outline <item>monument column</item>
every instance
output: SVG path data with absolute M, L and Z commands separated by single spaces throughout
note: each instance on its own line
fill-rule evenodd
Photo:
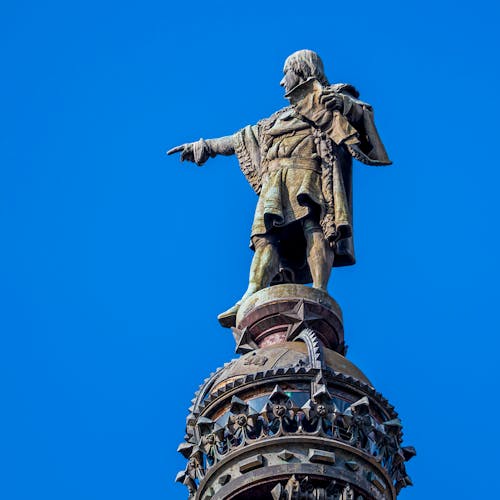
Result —
M 325 291 L 332 268 L 355 264 L 352 213 L 352 159 L 374 167 L 391 164 L 375 126 L 372 107 L 359 99 L 359 91 L 348 83 L 328 83 L 320 57 L 311 50 L 300 50 L 286 58 L 281 82 L 289 105 L 254 124 L 225 137 L 183 144 L 170 150 L 168 154 L 180 153 L 181 159 L 201 165 L 217 155 L 236 155 L 243 174 L 259 197 L 250 234 L 254 253 L 247 290 L 239 301 L 217 317 L 222 327 L 231 327 L 239 357 L 229 362 L 204 381 L 194 399 L 187 418 L 185 440 L 178 448 L 187 460 L 185 469 L 178 473 L 177 480 L 187 486 L 189 498 L 200 500 L 291 499 L 394 500 L 402 488 L 411 484 L 404 463 L 416 453 L 412 447 L 402 446 L 402 425 L 395 410 L 372 385 L 364 373 L 347 359 L 341 308 Z

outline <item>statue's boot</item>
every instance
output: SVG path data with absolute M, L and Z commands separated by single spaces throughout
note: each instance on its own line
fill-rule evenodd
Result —
M 279 266 L 279 258 L 278 253 L 274 245 L 266 238 L 262 237 L 254 240 L 255 247 L 255 251 L 250 270 L 249 284 L 247 290 L 243 296 L 233 307 L 218 315 L 218 320 L 221 326 L 228 328 L 236 326 L 236 316 L 242 302 L 256 292 L 268 286 L 278 270 Z
M 237 303 L 227 310 L 218 315 L 217 318 L 221 326 L 227 328 L 236 327 L 236 319 L 237 313 L 241 304 L 241 301 L 238 301 Z

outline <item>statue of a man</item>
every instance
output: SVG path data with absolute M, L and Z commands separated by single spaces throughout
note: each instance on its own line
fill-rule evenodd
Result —
M 242 171 L 259 197 L 252 226 L 250 245 L 255 253 L 252 261 L 248 287 L 241 300 L 217 318 L 224 327 L 234 326 L 237 312 L 241 301 L 261 289 L 278 282 L 312 283 L 315 288 L 326 290 L 332 266 L 351 265 L 355 263 L 352 236 L 352 192 L 351 173 L 353 157 L 368 165 L 387 165 L 391 163 L 375 128 L 371 106 L 359 100 L 359 94 L 353 86 L 346 84 L 329 84 L 324 72 L 322 61 L 314 51 L 300 50 L 286 58 L 281 83 L 291 104 L 252 126 L 248 126 L 229 136 L 185 144 L 171 149 L 168 154 L 181 152 L 181 161 L 188 160 L 202 166 L 211 156 L 236 154 Z

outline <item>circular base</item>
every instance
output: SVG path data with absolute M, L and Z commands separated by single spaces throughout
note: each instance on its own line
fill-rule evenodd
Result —
M 332 349 L 341 354 L 345 354 L 344 334 L 341 309 L 334 299 L 324 291 L 302 285 L 292 284 L 285 284 L 272 286 L 259 291 L 242 302 L 236 318 L 236 326 L 238 330 L 245 331 L 248 338 L 255 343 L 257 347 L 262 347 L 291 340 L 305 328 L 312 328 L 325 347 Z

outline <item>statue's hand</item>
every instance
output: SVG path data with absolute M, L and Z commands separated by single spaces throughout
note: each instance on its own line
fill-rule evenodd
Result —
M 342 96 L 332 90 L 327 89 L 322 91 L 322 95 L 320 97 L 320 102 L 328 109 L 333 111 L 334 110 L 343 111 L 344 104 Z
M 173 148 L 168 151 L 167 150 L 167 155 L 171 155 L 176 153 L 181 152 L 181 161 L 185 161 L 185 160 L 189 161 L 194 162 L 194 160 L 192 148 L 192 143 L 190 144 L 184 144 Z
M 181 161 L 188 161 L 196 163 L 198 166 L 202 166 L 207 160 L 211 155 L 211 151 L 209 147 L 203 139 L 199 139 L 201 140 L 191 143 L 187 143 L 173 148 L 168 151 L 166 155 L 171 155 L 175 153 L 181 152 Z

